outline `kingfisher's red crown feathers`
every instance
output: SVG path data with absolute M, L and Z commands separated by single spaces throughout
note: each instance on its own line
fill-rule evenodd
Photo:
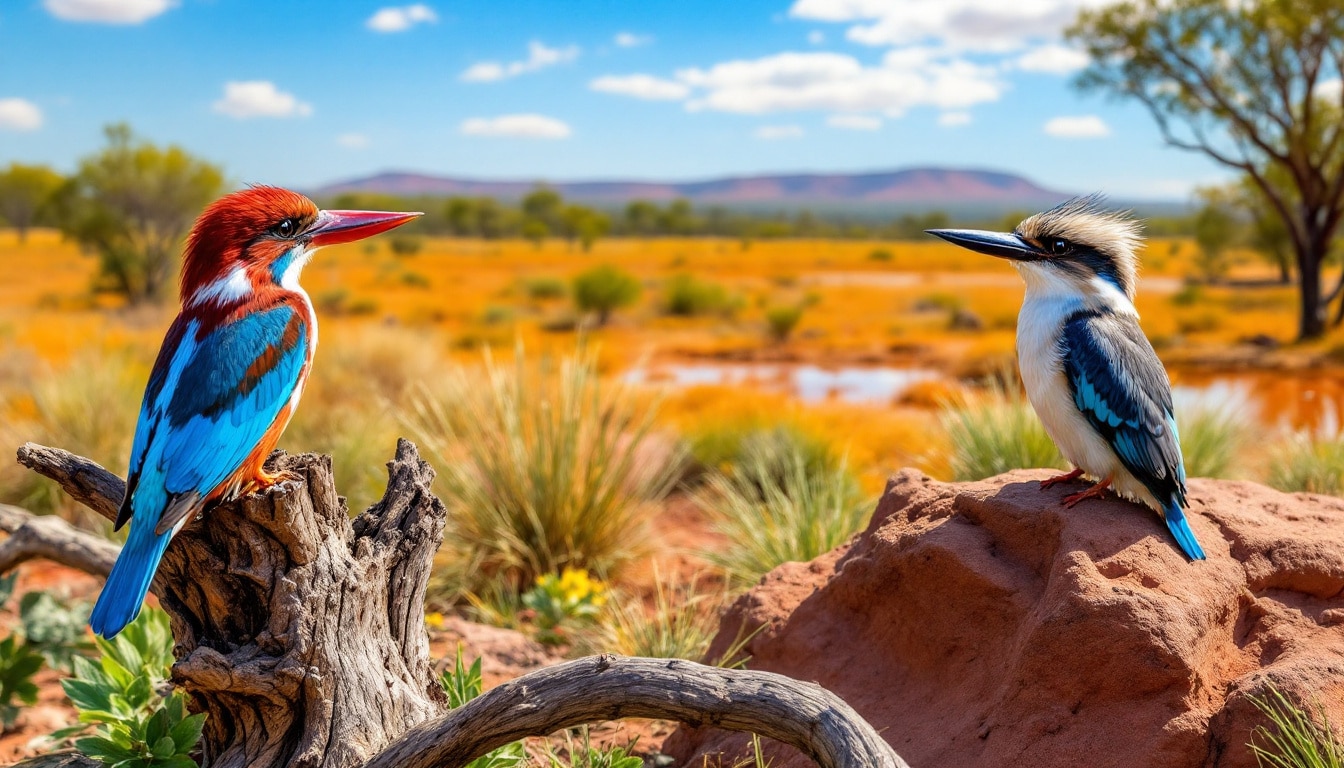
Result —
M 232 268 L 247 259 L 267 261 L 279 257 L 291 246 L 283 242 L 258 240 L 284 221 L 290 219 L 306 224 L 315 219 L 319 212 L 317 206 L 305 196 L 282 188 L 258 185 L 229 194 L 208 206 L 197 219 L 188 239 L 182 272 L 181 296 L 184 303 L 197 291 L 223 276 Z

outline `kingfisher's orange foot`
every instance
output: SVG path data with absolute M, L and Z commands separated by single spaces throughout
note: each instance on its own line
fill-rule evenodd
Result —
M 272 474 L 261 469 L 247 484 L 244 490 L 247 494 L 262 491 L 281 483 L 300 479 L 300 475 L 291 471 L 285 470 Z
M 1081 492 L 1065 497 L 1062 502 L 1065 507 L 1069 508 L 1073 507 L 1082 501 L 1091 498 L 1098 498 L 1102 497 L 1111 484 L 1112 478 L 1107 478 L 1087 489 Z
M 1057 484 L 1071 481 L 1078 478 L 1085 472 L 1080 468 L 1076 468 L 1070 472 L 1040 481 L 1040 489 L 1045 490 Z

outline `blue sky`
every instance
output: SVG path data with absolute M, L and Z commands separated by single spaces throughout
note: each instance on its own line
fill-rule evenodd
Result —
M 675 2 L 436 0 L 422 4 L 252 0 L 9 0 L 0 6 L 0 161 L 47 162 L 65 171 L 102 143 L 101 126 L 121 120 L 155 142 L 174 142 L 223 165 L 232 180 L 304 187 L 389 169 L 492 178 L 693 178 L 758 172 L 871 170 L 923 165 L 993 168 L 1019 172 L 1053 188 L 1137 198 L 1180 198 L 1196 185 L 1218 181 L 1224 172 L 1198 156 L 1165 147 L 1143 108 L 1077 92 L 1069 83 L 1082 58 L 1060 44 L 1059 31 L 1078 7 L 1096 0 L 679 0 Z

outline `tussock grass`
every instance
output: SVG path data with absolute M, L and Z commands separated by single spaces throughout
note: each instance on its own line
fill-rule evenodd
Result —
M 702 659 L 718 628 L 718 609 L 722 603 L 722 594 L 705 592 L 697 574 L 683 581 L 666 581 L 655 567 L 654 576 L 654 604 L 649 611 L 638 598 L 630 595 L 621 595 L 608 603 L 609 613 L 599 640 L 603 650 L 627 656 L 662 658 L 676 658 L 698 661 Z
M 530 365 L 519 346 L 511 364 L 498 364 L 487 352 L 482 370 L 455 369 L 437 394 L 425 390 L 414 399 L 407 423 L 426 445 L 443 457 L 440 480 L 450 511 L 450 541 L 459 548 L 458 556 L 469 564 L 463 571 L 472 581 L 504 580 L 517 592 L 529 587 L 540 574 L 557 573 L 566 566 L 612 575 L 641 551 L 649 508 L 671 490 L 681 463 L 680 452 L 649 438 L 655 407 L 642 403 L 621 385 L 600 380 L 595 354 L 583 349 L 558 361 L 548 356 Z
M 1029 403 L 1020 390 L 995 383 L 984 392 L 968 394 L 944 405 L 941 420 L 951 442 L 949 462 L 954 481 L 971 481 L 993 476 L 1015 469 L 1047 467 L 1066 468 L 1066 464 Z
M 1255 438 L 1256 431 L 1247 420 L 1238 416 L 1238 406 L 1226 405 L 1177 408 L 1177 420 L 1184 465 L 1188 477 L 1230 478 L 1237 475 L 1242 457 Z M 1249 407 L 1243 403 L 1242 408 Z
M 782 447 L 759 443 L 748 447 L 742 460 L 730 475 L 716 474 L 696 496 L 701 506 L 709 513 L 715 529 L 734 543 L 726 550 L 705 552 L 706 559 L 724 569 L 732 586 L 743 587 L 752 584 L 771 569 L 785 562 L 811 560 L 846 541 L 865 524 L 872 502 L 863 495 L 858 484 L 843 462 L 832 468 L 809 466 L 809 455 L 797 444 L 783 446 L 783 454 L 775 451 Z
M 1291 701 L 1277 688 L 1270 684 L 1267 694 L 1261 697 L 1251 697 L 1251 701 L 1270 721 L 1270 726 L 1261 726 L 1256 729 L 1249 744 L 1261 768 L 1344 768 L 1344 740 L 1333 730 L 1323 707 L 1317 705 L 1314 715 Z
M 1286 492 L 1304 492 L 1339 496 L 1344 494 L 1344 432 L 1332 435 L 1298 432 L 1285 439 L 1272 452 L 1266 481 L 1270 486 Z

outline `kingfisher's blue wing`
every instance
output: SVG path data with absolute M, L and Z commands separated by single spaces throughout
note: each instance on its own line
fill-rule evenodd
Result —
M 223 324 L 198 338 L 199 321 L 179 319 L 170 333 L 150 380 L 132 448 L 132 463 L 121 518 L 143 513 L 157 524 L 174 499 L 192 496 L 205 498 L 236 472 L 290 400 L 306 360 L 308 341 L 303 317 L 291 306 L 281 305 Z
M 1185 504 L 1185 477 L 1168 377 L 1152 347 L 1133 316 L 1081 311 L 1065 321 L 1062 339 L 1063 367 L 1077 406 L 1113 449 L 1125 467 L 1153 493 L 1161 504 Z

